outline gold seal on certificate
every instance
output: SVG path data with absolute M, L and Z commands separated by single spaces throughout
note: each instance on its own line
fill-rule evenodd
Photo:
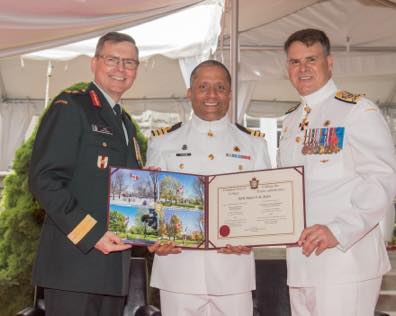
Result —
M 116 232 L 126 242 L 146 245 L 159 240 L 172 240 L 182 247 L 200 249 L 220 248 L 228 244 L 252 246 L 282 245 L 295 243 L 305 226 L 303 167 L 295 167 L 205 176 L 163 171 L 111 168 L 109 183 L 109 230 Z

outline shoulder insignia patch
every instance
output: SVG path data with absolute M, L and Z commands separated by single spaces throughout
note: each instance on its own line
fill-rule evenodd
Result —
M 164 127 L 156 129 L 151 131 L 151 135 L 154 136 L 161 136 L 171 132 L 181 127 L 182 123 L 183 122 L 180 122 L 172 126 Z
M 341 90 L 340 90 L 336 92 L 335 98 L 341 101 L 348 103 L 355 104 L 360 100 L 361 96 L 364 96 L 361 94 L 353 94 L 349 92 Z
M 54 106 L 56 104 L 60 104 L 67 105 L 68 103 L 68 101 L 61 99 L 57 99 L 59 100 L 54 101 Z
M 301 104 L 302 103 L 298 103 L 298 104 L 292 107 L 285 112 L 285 115 L 290 113 L 296 110 Z
M 265 133 L 263 133 L 257 130 L 253 130 L 245 127 L 237 123 L 234 124 L 238 127 L 237 128 L 246 133 L 252 136 L 259 137 L 265 137 Z

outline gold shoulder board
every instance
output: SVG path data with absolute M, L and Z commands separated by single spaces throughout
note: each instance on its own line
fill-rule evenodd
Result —
M 348 103 L 356 104 L 360 99 L 362 95 L 363 94 L 353 94 L 349 92 L 342 90 L 340 90 L 336 92 L 335 98 L 341 101 Z
M 180 122 L 172 126 L 164 127 L 156 129 L 151 131 L 151 135 L 154 136 L 161 136 L 173 131 L 179 128 L 182 124 L 182 122 Z
M 252 136 L 259 137 L 265 137 L 265 133 L 263 133 L 257 130 L 253 130 L 245 127 L 237 123 L 234 124 L 238 127 L 237 128 L 246 133 Z

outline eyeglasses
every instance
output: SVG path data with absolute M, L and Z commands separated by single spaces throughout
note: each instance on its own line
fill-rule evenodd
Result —
M 121 58 L 114 56 L 109 55 L 111 56 L 98 55 L 97 57 L 99 57 L 103 58 L 104 62 L 107 66 L 115 67 L 119 65 L 121 61 L 124 68 L 130 70 L 134 70 L 138 67 L 139 63 L 137 60 L 128 58 Z

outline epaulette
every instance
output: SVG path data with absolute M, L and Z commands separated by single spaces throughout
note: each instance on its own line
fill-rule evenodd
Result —
M 64 93 L 69 94 L 82 94 L 86 92 L 86 90 L 84 89 L 70 90 L 66 89 L 68 90 L 64 90 Z
M 356 104 L 360 99 L 362 95 L 363 94 L 353 94 L 349 92 L 341 90 L 340 90 L 336 92 L 335 98 L 338 100 L 349 103 Z
M 294 111 L 299 107 L 301 103 L 298 103 L 298 104 L 292 107 L 285 112 L 285 115 L 290 113 Z
M 60 104 L 67 105 L 68 103 L 68 101 L 66 100 L 60 99 L 58 99 L 54 101 L 53 104 L 55 105 L 56 104 Z
M 252 136 L 259 137 L 265 137 L 265 133 L 263 133 L 257 130 L 253 130 L 245 127 L 237 123 L 234 124 L 238 127 L 237 128 L 246 133 Z
M 182 123 L 183 122 L 180 122 L 172 126 L 164 127 L 156 129 L 151 131 L 152 136 L 161 136 L 171 132 L 181 127 Z

